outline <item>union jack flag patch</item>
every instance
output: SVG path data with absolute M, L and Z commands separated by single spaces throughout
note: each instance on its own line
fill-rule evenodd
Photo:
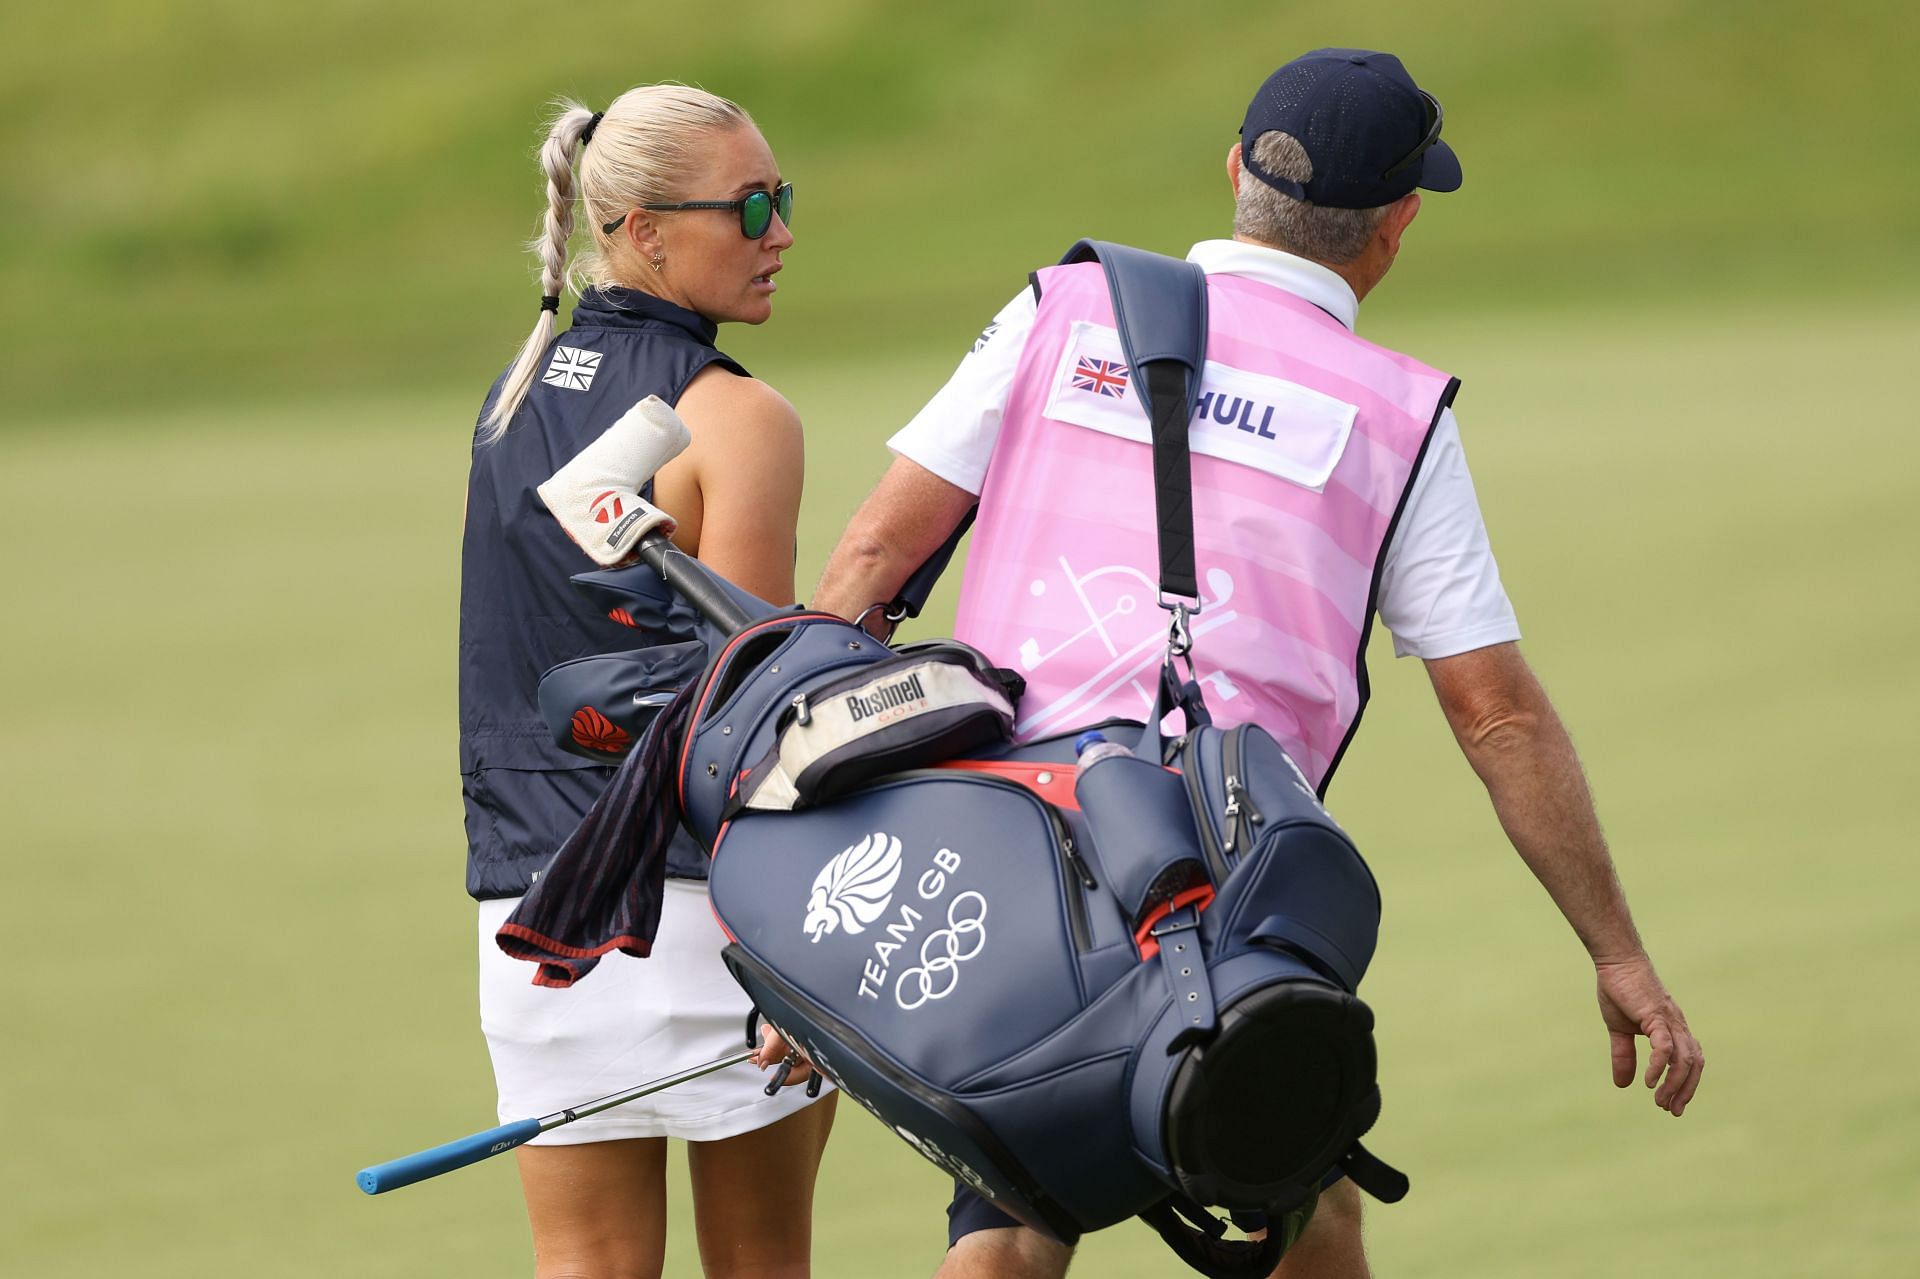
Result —
M 602 353 L 564 346 L 556 346 L 552 359 L 541 379 L 543 383 L 567 389 L 583 391 L 589 389 L 602 358 Z
M 1127 390 L 1128 365 L 1120 362 L 1082 357 L 1076 363 L 1071 384 L 1073 389 L 1087 391 L 1110 398 L 1124 398 Z

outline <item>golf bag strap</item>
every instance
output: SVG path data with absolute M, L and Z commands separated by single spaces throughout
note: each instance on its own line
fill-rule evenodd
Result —
M 1167 1051 L 1171 1054 L 1190 1044 L 1210 1037 L 1217 1027 L 1217 1012 L 1206 965 L 1202 958 L 1199 936 L 1200 911 L 1196 904 L 1188 904 L 1171 911 L 1152 926 L 1150 935 L 1159 945 L 1158 953 L 1172 997 L 1175 1018 L 1181 1028 L 1168 1043 Z
M 1199 683 L 1194 679 L 1180 680 L 1170 653 L 1159 670 L 1154 701 L 1146 716 L 1143 729 L 1135 749 L 1135 755 L 1156 764 L 1167 763 L 1166 744 L 1161 731 L 1161 722 L 1176 708 L 1184 715 L 1187 732 L 1212 723 Z
M 1117 328 L 1135 392 L 1149 411 L 1153 455 L 1161 596 L 1199 601 L 1195 563 L 1190 456 L 1188 434 L 1194 401 L 1204 368 L 1208 321 L 1205 273 L 1198 265 L 1125 245 L 1084 239 L 1076 243 L 1061 260 L 1065 264 L 1097 259 L 1105 272 Z
M 960 543 L 973 524 L 978 509 L 977 504 L 968 510 L 948 537 L 909 577 L 885 608 L 885 614 L 889 622 L 897 623 L 901 620 L 918 617 L 934 586 L 949 564 Z
M 1199 1206 L 1181 1196 L 1174 1196 L 1138 1215 L 1153 1228 L 1172 1251 L 1191 1268 L 1214 1279 L 1267 1279 L 1290 1243 L 1282 1231 L 1272 1229 L 1263 1241 L 1223 1239 L 1226 1225 Z
M 1356 1140 L 1340 1161 L 1340 1166 L 1355 1185 L 1383 1203 L 1396 1203 L 1405 1197 L 1411 1186 L 1406 1175 L 1374 1155 Z

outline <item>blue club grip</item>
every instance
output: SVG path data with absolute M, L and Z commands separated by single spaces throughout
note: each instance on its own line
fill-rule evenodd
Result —
M 406 1186 L 483 1160 L 521 1145 L 541 1132 L 541 1120 L 530 1117 L 363 1169 L 355 1176 L 358 1187 L 370 1196 Z

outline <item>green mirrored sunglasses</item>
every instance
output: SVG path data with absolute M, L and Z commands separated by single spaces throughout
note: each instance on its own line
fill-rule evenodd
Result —
M 638 207 L 648 211 L 674 211 L 704 209 L 738 211 L 742 234 L 749 239 L 760 239 L 770 229 L 772 218 L 777 213 L 783 223 L 790 226 L 792 221 L 793 183 L 782 183 L 774 192 L 756 191 L 739 200 L 727 201 L 694 201 L 643 205 Z M 603 224 L 603 231 L 610 236 L 625 222 L 627 214 Z

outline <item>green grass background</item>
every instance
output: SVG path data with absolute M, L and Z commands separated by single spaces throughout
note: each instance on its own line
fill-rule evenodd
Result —
M 1416 1179 L 1407 1203 L 1371 1213 L 1370 1242 L 1382 1276 L 1913 1275 L 1920 1239 L 1915 821 L 1917 443 L 1908 372 L 1920 343 L 1911 16 L 1895 6 L 1677 3 L 1541 4 L 909 6 L 833 0 L 757 12 L 699 7 L 164 3 L 10 6 L 0 31 L 0 843 L 14 963 L 0 1000 L 0 1084 L 11 1114 L 0 1170 L 0 1273 L 50 1276 L 513 1275 L 531 1270 L 514 1175 L 504 1160 L 371 1201 L 351 1186 L 354 1169 L 491 1123 L 492 1087 L 475 1021 L 452 734 L 457 531 L 467 431 L 480 392 L 532 322 L 534 282 L 516 247 L 540 209 L 530 149 L 544 98 L 565 90 L 599 105 L 631 82 L 676 76 L 736 96 L 756 112 L 802 196 L 775 322 L 725 342 L 796 402 L 810 430 L 802 583 L 885 461 L 880 441 L 921 402 L 1024 272 L 1086 233 L 1173 249 L 1225 227 L 1224 154 L 1251 86 L 1285 56 L 1324 42 L 1394 47 L 1444 100 L 1468 185 L 1429 203 L 1362 327 L 1465 378 L 1460 411 L 1481 497 L 1532 657 L 1580 740 L 1642 929 L 1712 1058 L 1702 1096 L 1679 1122 L 1612 1088 L 1583 953 L 1505 844 L 1414 666 L 1375 649 L 1376 704 L 1331 799 L 1382 878 L 1388 917 L 1367 993 L 1379 1013 L 1386 1110 L 1375 1145 Z M 817 1273 L 873 1277 L 929 1273 L 943 1244 L 940 1175 L 849 1106 L 820 1180 Z M 1180 1271 L 1140 1226 L 1090 1238 L 1076 1273 L 1139 1277 Z M 682 1193 L 668 1273 L 696 1273 Z

